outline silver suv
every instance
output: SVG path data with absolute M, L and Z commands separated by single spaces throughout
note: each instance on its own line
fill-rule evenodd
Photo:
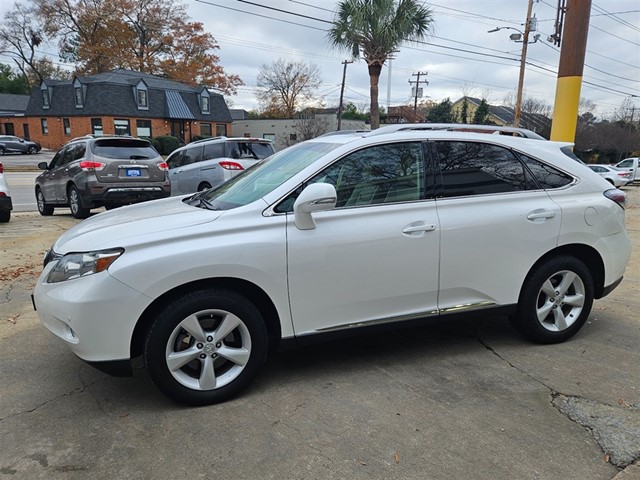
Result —
M 87 218 L 91 209 L 103 206 L 109 209 L 128 204 L 154 199 L 169 197 L 171 190 L 168 174 L 168 166 L 149 141 L 132 137 L 99 137 L 87 136 L 72 140 L 55 155 L 49 164 L 42 162 L 38 164 L 39 168 L 46 171 L 36 178 L 35 192 L 38 209 L 41 215 L 52 215 L 56 206 L 69 206 L 72 214 L 76 218 Z
M 272 143 L 268 140 L 253 138 L 238 138 L 216 137 L 191 143 L 174 151 L 167 160 L 172 187 L 172 195 L 180 195 L 205 190 L 223 183 L 259 161 L 275 153 Z

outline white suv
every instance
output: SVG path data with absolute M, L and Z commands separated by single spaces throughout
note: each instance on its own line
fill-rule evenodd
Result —
M 384 325 L 394 327 L 436 319 L 451 321 L 461 314 L 507 314 L 517 329 L 534 342 L 561 343 L 579 331 L 589 315 L 593 300 L 607 295 L 621 282 L 631 251 L 625 224 L 625 194 L 560 150 L 569 144 L 476 133 L 439 131 L 398 131 L 392 127 L 368 133 L 326 136 L 290 147 L 215 189 L 181 198 L 158 200 L 97 215 L 65 232 L 50 249 L 33 296 L 41 321 L 82 359 L 112 373 L 131 373 L 130 358 L 142 355 L 151 378 L 162 392 L 181 403 L 206 404 L 226 400 L 248 385 L 263 366 L 269 346 L 283 348 Z
M 13 208 L 12 201 L 8 185 L 5 178 L 4 173 L 4 166 L 0 161 L 0 222 L 2 223 L 10 221 L 11 213 Z

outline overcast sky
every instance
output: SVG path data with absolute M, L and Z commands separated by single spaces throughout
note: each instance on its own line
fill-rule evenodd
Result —
M 388 64 L 383 70 L 380 81 L 380 104 L 386 107 L 390 83 L 390 104 L 395 105 L 411 102 L 411 87 L 408 82 L 416 72 L 428 72 L 424 94 L 437 102 L 449 96 L 453 101 L 465 93 L 479 97 L 486 96 L 491 103 L 502 103 L 505 96 L 516 92 L 522 43 L 511 42 L 508 36 L 516 31 L 507 29 L 492 33 L 486 32 L 496 27 L 508 26 L 522 30 L 527 10 L 527 0 L 440 0 L 426 3 L 433 11 L 435 23 L 430 45 L 404 45 L 392 62 L 390 82 Z M 200 20 L 219 42 L 221 62 L 227 71 L 239 74 L 246 84 L 232 101 L 235 107 L 250 109 L 256 106 L 252 91 L 260 65 L 282 58 L 313 63 L 320 67 L 324 83 L 320 91 L 328 106 L 336 106 L 339 99 L 343 60 L 348 59 L 348 54 L 332 49 L 326 37 L 328 23 L 276 11 L 279 9 L 327 21 L 332 20 L 337 1 L 327 0 L 250 0 L 269 9 L 236 0 L 189 0 L 188 7 L 193 18 Z M 640 0 L 596 0 L 592 7 L 584 80 L 592 84 L 583 84 L 582 96 L 596 102 L 600 116 L 611 114 L 629 94 L 640 95 Z M 525 76 L 525 94 L 553 104 L 560 50 L 545 40 L 554 30 L 557 1 L 541 0 L 534 3 L 533 10 L 538 20 L 539 41 L 528 46 L 527 65 Z M 359 106 L 369 104 L 367 64 L 361 61 L 348 65 L 345 98 Z M 639 108 L 640 99 L 633 99 Z
M 464 94 L 487 98 L 490 103 L 501 104 L 509 94 L 515 95 L 522 44 L 510 41 L 509 36 L 516 31 L 507 29 L 492 33 L 486 32 L 496 27 L 510 27 L 523 30 L 528 0 L 439 0 L 424 3 L 433 10 L 434 32 L 426 45 L 404 44 L 390 65 L 385 65 L 380 80 L 380 106 L 412 103 L 410 80 L 416 72 L 427 72 L 424 94 L 435 102 L 448 97 L 455 101 Z M 328 106 L 338 106 L 343 60 L 350 59 L 347 54 L 331 48 L 326 33 L 338 2 L 331 0 L 185 0 L 191 19 L 203 22 L 205 29 L 215 37 L 221 48 L 217 53 L 226 72 L 240 75 L 245 84 L 231 100 L 234 108 L 255 109 L 257 105 L 253 92 L 260 65 L 282 59 L 316 64 L 320 69 L 324 84 L 319 91 Z M 610 116 L 628 95 L 640 96 L 640 0 L 593 0 L 581 96 L 596 103 L 598 115 Z M 528 45 L 524 95 L 553 104 L 560 50 L 545 39 L 554 32 L 557 0 L 534 1 L 533 11 L 538 21 L 539 42 Z M 345 98 L 360 107 L 369 104 L 369 81 L 365 61 L 357 61 L 347 67 Z M 0 12 L 4 13 L 12 4 L 11 0 L 0 0 Z M 634 100 L 640 117 L 640 97 Z

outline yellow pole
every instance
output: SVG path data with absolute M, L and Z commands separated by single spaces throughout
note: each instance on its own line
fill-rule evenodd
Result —
M 562 34 L 562 42 L 551 134 L 551 140 L 574 142 L 576 130 L 579 102 L 587 40 L 591 5 L 591 0 L 568 0 L 565 18 L 565 24 Z

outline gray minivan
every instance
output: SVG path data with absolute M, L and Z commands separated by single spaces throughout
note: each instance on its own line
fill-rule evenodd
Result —
M 72 140 L 54 155 L 50 163 L 42 162 L 37 166 L 45 171 L 36 178 L 35 192 L 38 209 L 41 215 L 52 215 L 55 207 L 68 205 L 74 218 L 86 218 L 90 213 L 90 209 L 104 206 L 108 209 L 128 204 L 170 196 L 171 188 L 168 176 L 168 166 L 149 141 L 133 137 L 110 136 L 100 137 L 87 136 Z
M 171 195 L 178 195 L 187 194 L 208 189 L 221 184 L 263 159 L 272 155 L 275 151 L 271 141 L 257 138 L 238 138 L 216 137 L 193 142 L 174 151 L 167 160 L 171 185 Z

